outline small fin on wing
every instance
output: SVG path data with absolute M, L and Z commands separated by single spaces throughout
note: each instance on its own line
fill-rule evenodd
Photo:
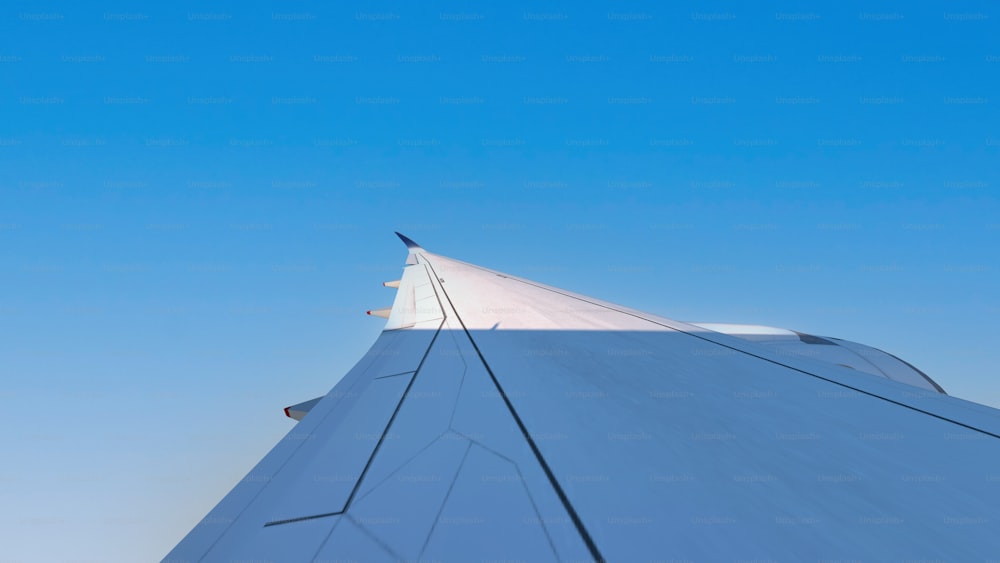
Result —
M 300 422 L 305 416 L 323 397 L 318 397 L 313 399 L 287 407 L 284 410 L 286 416 Z
M 416 251 L 423 250 L 421 246 L 413 240 L 398 232 L 394 232 L 402 241 L 411 252 Z
M 382 283 L 384 287 L 398 288 L 400 285 L 401 280 L 396 280 L 392 281 L 388 281 Z
M 384 318 L 388 319 L 393 308 L 389 307 L 390 308 L 384 308 L 372 310 L 367 310 L 367 315 L 372 316 Z

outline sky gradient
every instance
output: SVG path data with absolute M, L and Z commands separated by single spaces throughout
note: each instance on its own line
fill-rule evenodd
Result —
M 0 494 L 0 561 L 144 561 L 160 559 L 291 426 L 281 408 L 325 393 L 364 354 L 382 327 L 363 311 L 391 304 L 393 294 L 380 283 L 398 276 L 406 251 L 392 233 L 397 229 L 434 252 L 680 320 L 760 323 L 853 340 L 884 349 L 918 366 L 954 396 L 1000 408 L 1000 352 L 994 340 L 1000 307 L 1000 33 L 995 3 L 842 2 L 835 7 L 800 2 L 584 3 L 317 3 L 179 2 L 140 7 L 121 2 L 7 2 L 0 6 Z

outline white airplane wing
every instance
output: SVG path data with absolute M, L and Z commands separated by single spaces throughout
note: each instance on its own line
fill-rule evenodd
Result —
M 887 560 L 980 560 L 1000 557 L 1000 411 L 947 396 L 930 386 L 918 387 L 707 328 L 659 317 L 429 253 L 401 235 L 410 252 L 383 333 L 362 360 L 325 396 L 287 409 L 300 422 L 168 555 L 164 561 L 388 561 Z

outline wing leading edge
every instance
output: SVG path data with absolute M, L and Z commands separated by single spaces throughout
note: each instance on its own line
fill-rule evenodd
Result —
M 401 236 L 410 253 L 386 329 L 370 351 L 167 557 L 170 561 L 358 559 L 362 560 L 441 559 L 605 560 L 732 558 L 980 558 L 1000 555 L 993 533 L 1000 504 L 1000 415 L 993 409 L 805 357 L 787 355 L 748 340 L 611 304 L 436 255 Z

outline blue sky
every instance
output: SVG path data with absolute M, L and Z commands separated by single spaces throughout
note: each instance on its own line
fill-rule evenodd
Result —
M 436 252 L 681 320 L 762 323 L 859 341 L 893 352 L 927 372 L 953 395 L 1000 408 L 996 323 L 1000 309 L 1000 94 L 997 13 L 994 3 L 843 2 L 834 7 L 802 2 L 590 3 L 343 3 L 175 2 L 144 6 L 119 2 L 5 2 L 0 9 L 0 500 L 0 559 L 23 561 L 135 561 L 160 559 L 291 426 L 281 408 L 326 392 L 373 342 L 382 325 L 362 312 L 392 302 L 380 282 L 396 277 L 406 252 L 391 232 L 399 230 Z

